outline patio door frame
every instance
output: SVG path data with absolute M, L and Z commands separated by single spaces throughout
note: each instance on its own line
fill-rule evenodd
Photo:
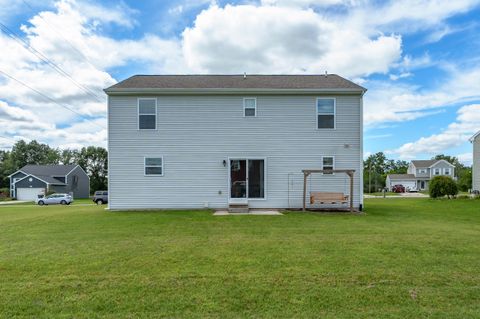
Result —
M 250 201 L 265 200 L 267 199 L 267 157 L 228 157 L 228 165 L 227 163 L 228 171 L 228 203 L 241 203 Z M 248 177 L 248 160 L 263 160 L 264 164 L 263 169 L 264 170 L 263 175 L 264 179 L 263 184 L 263 198 L 249 198 L 248 195 L 249 182 Z M 231 160 L 246 160 L 246 198 L 231 198 Z

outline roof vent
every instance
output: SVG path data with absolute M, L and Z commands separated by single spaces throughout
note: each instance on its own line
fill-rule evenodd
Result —
M 328 75 L 328 73 L 326 69 L 325 71 L 325 77 L 329 76 Z
M 245 71 L 243 77 L 245 80 L 247 77 L 247 75 Z

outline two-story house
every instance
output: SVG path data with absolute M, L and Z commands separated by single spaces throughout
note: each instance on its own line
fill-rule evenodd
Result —
M 480 131 L 474 135 L 470 138 L 470 141 L 473 145 L 472 172 L 472 190 L 477 192 L 480 191 Z
M 403 185 L 409 191 L 427 190 L 430 180 L 435 176 L 442 175 L 449 176 L 454 179 L 455 179 L 454 165 L 444 160 L 412 160 L 407 170 L 407 174 L 388 174 L 386 180 L 386 186 L 391 192 L 393 185 Z
M 354 170 L 353 205 L 358 209 L 362 203 L 362 138 L 362 98 L 366 89 L 337 75 L 136 75 L 106 89 L 108 103 L 109 209 L 129 209 L 180 208 L 227 208 L 231 203 L 246 202 L 250 208 L 301 208 L 303 199 L 303 169 L 335 169 Z M 349 193 L 349 178 L 339 173 L 312 175 L 308 180 L 308 190 Z

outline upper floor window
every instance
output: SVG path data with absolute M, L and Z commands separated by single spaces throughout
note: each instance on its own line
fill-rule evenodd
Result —
M 330 156 L 326 156 L 322 157 L 322 170 L 324 170 L 323 174 L 332 174 L 334 173 L 330 171 L 333 171 L 334 169 L 334 157 Z M 325 172 L 326 170 L 327 172 Z M 329 170 L 330 172 L 328 172 Z
M 145 129 L 151 129 L 156 130 L 157 104 L 157 100 L 154 98 L 142 98 L 138 100 L 138 128 L 142 130 Z
M 445 168 L 444 171 L 445 176 L 446 175 L 450 175 L 450 168 Z
M 334 98 L 317 98 L 317 103 L 316 107 L 317 115 L 317 129 L 335 129 L 335 124 L 336 102 Z
M 244 106 L 244 117 L 256 117 L 256 98 L 244 98 L 243 102 Z
M 163 157 L 145 157 L 144 162 L 144 169 L 145 175 L 158 175 L 162 176 L 163 174 Z
M 420 169 L 418 170 L 419 174 L 426 174 L 427 172 L 427 170 L 425 169 Z
M 440 169 L 441 168 L 434 168 L 434 175 L 440 175 L 441 174 Z

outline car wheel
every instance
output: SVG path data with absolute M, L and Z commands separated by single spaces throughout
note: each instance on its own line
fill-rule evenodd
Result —
M 102 205 L 103 204 L 103 200 L 99 199 L 96 201 L 97 205 Z
M 64 200 L 63 200 L 59 203 L 62 205 L 64 205 L 68 203 Z
M 38 204 L 38 205 L 43 206 L 45 203 L 43 201 L 39 201 Z

